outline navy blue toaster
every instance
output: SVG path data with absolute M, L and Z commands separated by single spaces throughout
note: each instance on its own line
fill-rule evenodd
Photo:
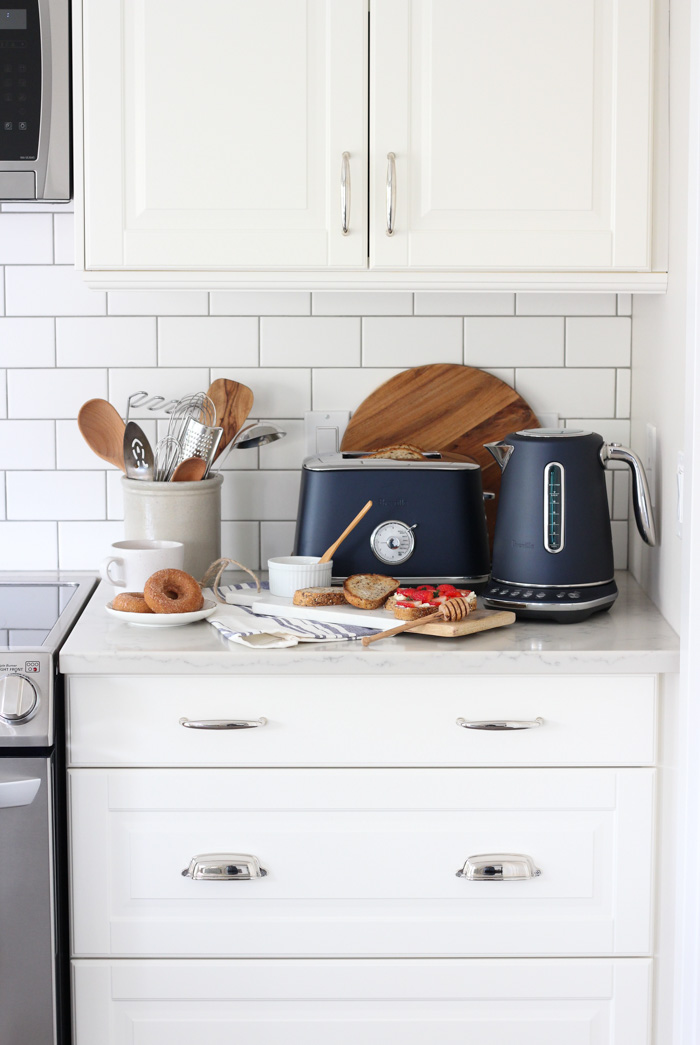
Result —
M 410 584 L 428 581 L 461 582 L 478 591 L 487 583 L 490 570 L 489 548 L 484 509 L 481 469 L 477 462 L 454 455 L 434 453 L 417 462 L 374 458 L 355 451 L 312 456 L 303 461 L 294 554 L 320 557 L 370 498 L 374 505 L 334 554 L 333 578 L 340 580 L 356 573 L 383 573 Z

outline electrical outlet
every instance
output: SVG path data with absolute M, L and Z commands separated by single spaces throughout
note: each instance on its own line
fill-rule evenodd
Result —
M 344 434 L 350 419 L 350 411 L 309 411 L 305 413 L 305 440 L 306 456 L 314 456 L 321 453 L 338 452 Z
M 652 507 L 656 507 L 657 473 L 657 430 L 655 425 L 647 422 L 646 427 L 645 450 L 645 462 L 644 462 L 650 493 L 650 498 Z
M 676 522 L 675 532 L 678 537 L 682 539 L 683 533 L 683 511 L 684 489 L 684 454 L 680 450 L 677 455 L 677 468 L 676 472 L 677 484 L 677 499 Z

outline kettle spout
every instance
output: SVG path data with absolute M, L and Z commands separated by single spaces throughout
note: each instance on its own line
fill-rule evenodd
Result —
M 495 442 L 482 445 L 490 452 L 498 464 L 502 472 L 504 471 L 515 446 L 502 442 Z

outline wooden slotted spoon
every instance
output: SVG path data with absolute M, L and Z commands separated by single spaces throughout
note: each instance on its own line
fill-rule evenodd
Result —
M 108 401 L 101 399 L 91 399 L 82 406 L 78 414 L 78 427 L 84 439 L 96 455 L 125 472 L 124 451 L 124 442 L 125 424 L 117 411 Z
M 372 636 L 366 636 L 362 638 L 362 645 L 366 646 L 371 643 L 435 621 L 454 622 L 465 619 L 471 611 L 467 600 L 459 597 L 448 600 L 441 605 L 437 612 L 406 622 L 399 626 Z
M 242 427 L 250 413 L 254 399 L 253 392 L 246 386 L 235 381 L 221 378 L 214 381 L 209 388 L 207 394 L 214 404 L 216 411 L 215 426 L 223 428 L 223 433 L 213 460 L 216 460 Z

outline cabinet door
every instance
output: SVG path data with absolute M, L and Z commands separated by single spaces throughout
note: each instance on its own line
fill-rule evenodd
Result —
M 85 253 L 87 268 L 228 269 L 364 268 L 366 264 L 367 74 L 367 0 L 201 0 L 193 5 L 187 0 L 83 0 Z M 341 166 L 346 152 L 352 193 L 349 235 L 341 229 Z
M 372 268 L 450 269 L 646 269 L 650 263 L 651 28 L 653 0 L 529 0 L 374 0 L 372 5 L 371 104 L 372 208 L 370 262 Z M 387 154 L 395 153 L 395 233 L 386 235 Z
M 643 1045 L 647 1042 L 652 964 L 650 959 L 542 961 L 524 960 L 469 960 L 403 961 L 350 960 L 218 961 L 77 961 L 73 963 L 74 1045 L 190 1045 L 194 1042 L 221 1045 L 239 1042 L 249 1045 L 421 1045 L 434 1041 L 442 1045 L 563 1045 Z

